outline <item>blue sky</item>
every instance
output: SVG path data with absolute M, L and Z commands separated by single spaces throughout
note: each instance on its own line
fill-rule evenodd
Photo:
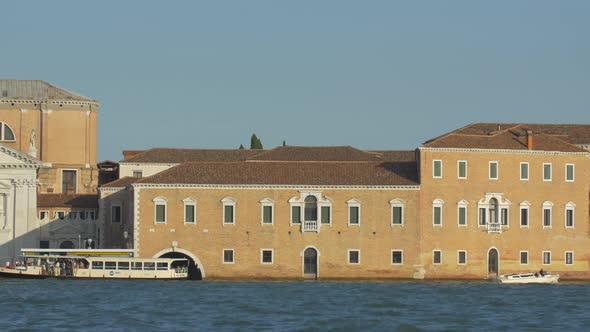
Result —
M 2 4 L 0 63 L 1 78 L 41 79 L 101 101 L 102 107 L 99 119 L 99 159 L 121 160 L 121 150 L 160 147 L 237 148 L 241 143 L 248 147 L 250 135 L 255 131 L 266 147 L 274 147 L 286 140 L 289 145 L 350 145 L 365 149 L 412 149 L 429 138 L 475 121 L 574 123 L 590 123 L 590 1 L 335 1 L 98 1 L 10 1 Z

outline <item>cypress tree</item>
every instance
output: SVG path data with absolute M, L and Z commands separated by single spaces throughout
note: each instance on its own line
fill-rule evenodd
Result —
M 245 149 L 243 145 L 241 143 L 239 147 L 240 150 Z
M 251 137 L 251 140 L 250 149 L 263 149 L 263 146 L 260 139 L 257 137 L 255 133 L 253 133 Z
M 286 143 L 286 142 L 287 141 L 283 140 L 282 145 L 283 147 L 287 146 Z

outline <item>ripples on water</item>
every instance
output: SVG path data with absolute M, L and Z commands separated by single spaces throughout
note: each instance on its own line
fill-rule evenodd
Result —
M 526 285 L 503 285 L 480 282 L 367 282 L 360 283 L 336 282 L 216 282 L 194 281 L 113 281 L 91 280 L 0 280 L 0 288 L 3 295 L 0 299 L 1 330 L 143 330 L 187 330 L 196 331 L 251 330 L 340 331 L 351 330 L 378 331 L 537 330 L 561 329 L 568 331 L 585 331 L 590 325 L 590 315 L 587 308 L 590 298 L 590 284 Z

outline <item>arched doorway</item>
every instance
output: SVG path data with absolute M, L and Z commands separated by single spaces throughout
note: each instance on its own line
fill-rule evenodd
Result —
M 71 241 L 62 241 L 59 248 L 62 249 L 75 249 L 75 246 L 73 242 Z
M 318 275 L 318 253 L 316 249 L 310 247 L 305 249 L 303 255 L 303 270 L 304 278 L 309 279 L 317 279 Z
M 491 248 L 488 252 L 488 276 L 493 276 L 495 277 L 499 275 L 499 254 L 497 249 L 495 248 Z
M 168 250 L 164 250 L 154 256 L 154 257 L 159 258 L 181 258 L 188 259 L 189 263 L 188 270 L 188 280 L 202 280 L 204 276 L 204 271 L 203 273 L 201 264 L 196 257 L 193 256 L 190 252 L 179 249 L 173 251 L 169 249 Z

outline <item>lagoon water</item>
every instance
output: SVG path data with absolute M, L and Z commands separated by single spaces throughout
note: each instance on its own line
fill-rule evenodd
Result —
M 125 281 L 93 280 L 18 280 L 2 279 L 0 283 L 1 292 L 0 303 L 1 330 L 83 330 L 154 331 L 168 330 L 211 331 L 239 330 L 336 331 L 383 331 L 544 330 L 585 331 L 590 327 L 590 284 L 566 283 L 555 285 L 502 285 L 485 282 L 222 282 L 200 281 Z

